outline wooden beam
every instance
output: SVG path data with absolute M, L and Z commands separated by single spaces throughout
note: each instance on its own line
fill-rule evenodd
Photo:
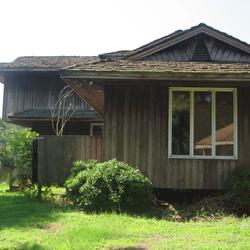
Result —
M 235 72 L 221 73 L 215 72 L 145 72 L 137 72 L 133 71 L 129 72 L 130 71 L 122 72 L 108 72 L 84 71 L 86 72 L 80 71 L 70 71 L 64 70 L 66 71 L 61 71 L 61 78 L 65 81 L 68 79 L 73 80 L 71 81 L 78 79 L 78 81 L 82 79 L 89 80 L 87 81 L 94 80 L 116 80 L 114 79 L 121 80 L 160 80 L 183 81 L 191 81 L 195 82 L 200 81 L 232 81 L 240 82 L 238 81 L 250 82 L 250 72 Z
M 84 81 L 80 79 L 79 80 L 73 79 L 63 79 L 65 83 L 72 87 L 78 95 L 98 112 L 102 114 L 104 113 L 104 94 L 103 89 L 104 88 L 99 85 L 95 84 L 91 81 Z

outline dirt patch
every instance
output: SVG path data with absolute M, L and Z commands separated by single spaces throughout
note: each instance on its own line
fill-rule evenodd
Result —
M 63 230 L 63 225 L 58 223 L 51 223 L 49 224 L 44 225 L 40 224 L 35 224 L 34 227 L 45 230 L 46 231 L 50 233 L 56 233 L 62 230 Z
M 157 242 L 162 241 L 167 239 L 168 238 L 158 235 L 153 236 L 149 237 L 146 241 L 138 244 L 134 246 L 126 247 L 110 248 L 113 250 L 147 250 L 154 249 L 150 247 L 150 243 L 155 242 Z
M 146 245 L 148 244 L 143 243 L 141 244 L 139 244 L 135 246 L 125 247 L 116 248 L 112 248 L 112 250 L 149 250 L 148 246 Z
M 113 247 L 108 249 L 112 250 L 148 250 L 150 249 L 146 243 L 140 243 L 134 246 L 122 247 Z
M 51 223 L 47 225 L 45 229 L 47 231 L 52 233 L 57 232 L 63 230 L 63 225 L 58 223 Z

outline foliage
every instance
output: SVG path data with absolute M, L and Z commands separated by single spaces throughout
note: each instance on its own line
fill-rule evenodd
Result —
M 32 169 L 32 143 L 33 139 L 37 136 L 37 134 L 28 129 L 23 129 L 23 128 L 0 121 L 0 156 L 1 166 L 9 167 L 11 173 L 15 171 L 15 177 L 23 184 L 24 184 L 31 179 Z M 13 181 L 14 177 L 12 176 L 10 181 L 11 182 Z
M 33 139 L 38 135 L 34 132 L 33 132 L 28 129 L 20 129 L 18 130 L 14 130 L 9 133 L 9 136 L 7 144 L 8 151 L 10 159 L 12 162 L 12 166 L 18 170 L 17 173 L 17 178 L 23 183 L 25 183 L 32 178 L 32 145 Z
M 229 197 L 226 202 L 232 206 L 235 210 L 241 211 L 250 214 L 250 168 L 240 168 L 235 170 L 231 176 L 230 176 L 225 185 L 225 189 L 228 194 L 231 194 L 227 197 Z
M 66 193 L 74 202 L 82 207 L 86 210 L 93 211 L 106 211 L 110 210 L 117 211 L 138 211 L 147 209 L 150 206 L 152 197 L 152 187 L 149 180 L 139 172 L 139 170 L 132 167 L 125 163 L 115 160 L 112 160 L 101 163 L 97 163 L 96 161 L 75 162 L 72 170 L 72 174 L 65 183 Z
M 62 207 L 69 207 L 72 205 L 66 200 L 65 195 L 65 188 L 56 186 L 52 185 L 54 186 L 42 186 L 41 193 L 42 200 L 51 202 Z M 38 185 L 36 184 L 32 185 L 28 185 L 23 188 L 22 191 L 26 196 L 37 199 L 38 193 Z

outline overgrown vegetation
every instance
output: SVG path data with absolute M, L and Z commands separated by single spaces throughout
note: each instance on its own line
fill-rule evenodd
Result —
M 183 223 L 156 218 L 148 216 L 131 216 L 127 214 L 119 213 L 120 214 L 110 213 L 88 214 L 78 210 L 71 210 L 59 207 L 52 203 L 45 200 L 40 202 L 25 195 L 21 192 L 4 192 L 9 187 L 0 184 L 0 249 L 39 249 L 44 250 L 53 249 L 57 250 L 72 249 L 168 249 L 250 249 L 250 218 L 239 218 L 225 215 L 213 220 L 204 218 L 204 220 L 190 221 Z M 51 192 L 57 192 L 57 188 L 52 188 Z
M 22 128 L 17 126 L 11 125 L 0 120 L 0 144 L 1 142 L 0 151 L 0 156 L 1 168 L 9 169 L 9 183 L 11 188 L 14 181 L 18 180 L 19 184 L 24 185 L 31 179 L 32 175 L 32 141 L 37 135 L 36 133 L 31 131 L 32 130 Z
M 239 212 L 246 213 L 250 214 L 250 168 L 240 168 L 235 170 L 226 183 L 225 188 L 225 190 L 228 194 L 225 200 L 226 203 L 234 210 Z
M 132 167 L 125 163 L 115 160 L 112 160 L 101 163 L 97 163 L 96 161 L 78 161 L 74 163 L 71 176 L 68 179 L 65 184 L 66 189 L 66 193 L 73 202 L 79 205 L 86 210 L 91 211 L 140 211 L 148 209 L 150 207 L 152 200 L 152 187 L 150 181 L 146 177 L 141 174 L 139 170 Z

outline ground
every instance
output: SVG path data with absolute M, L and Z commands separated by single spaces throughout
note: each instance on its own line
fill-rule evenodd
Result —
M 136 249 L 138 250 L 149 249 L 240 249 L 245 250 L 250 249 L 250 218 L 235 218 L 230 216 L 226 216 L 219 220 L 210 220 L 191 222 L 175 222 L 153 218 L 148 218 L 141 216 L 134 216 L 123 214 L 87 214 L 82 211 L 59 207 L 52 203 L 44 201 L 40 202 L 25 195 L 19 192 L 10 193 L 5 191 L 7 185 L 0 185 L 0 249 L 23 249 L 27 250 L 32 249 L 72 249 Z

